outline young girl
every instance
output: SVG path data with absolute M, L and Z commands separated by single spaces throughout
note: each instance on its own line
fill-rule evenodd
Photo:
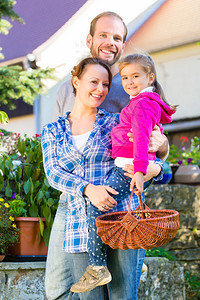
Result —
M 112 156 L 115 160 L 115 167 L 108 173 L 105 185 L 109 186 L 118 191 L 118 196 L 111 195 L 117 202 L 116 207 L 111 211 L 116 211 L 123 210 L 122 199 L 128 199 L 131 189 L 135 188 L 135 194 L 139 195 L 143 192 L 144 180 L 144 175 L 146 175 L 148 165 L 153 162 L 159 163 L 156 159 L 156 153 L 148 153 L 148 147 L 152 130 L 157 125 L 162 129 L 161 124 L 172 122 L 171 116 L 175 111 L 175 107 L 170 107 L 166 101 L 161 87 L 157 81 L 155 67 L 153 62 L 150 56 L 138 54 L 134 54 L 126 57 L 118 64 L 124 90 L 130 95 L 130 103 L 120 112 L 120 123 L 111 130 L 112 148 Z M 88 243 L 89 253 L 89 266 L 79 282 L 70 287 L 72 292 L 84 292 L 111 281 L 111 274 L 103 271 L 106 265 L 106 247 L 102 242 L 100 238 L 96 233 L 95 218 L 102 213 L 91 204 L 88 211 L 89 215 L 89 239 Z M 133 164 L 134 168 L 134 174 L 132 179 L 125 177 L 123 169 L 126 164 Z M 108 198 L 106 205 L 99 210 L 104 212 L 110 210 L 112 206 Z M 133 143 L 128 140 L 127 133 L 132 129 L 133 135 Z M 133 208 L 135 207 L 133 202 Z

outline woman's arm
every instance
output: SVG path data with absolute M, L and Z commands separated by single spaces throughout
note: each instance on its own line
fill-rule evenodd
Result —
M 58 162 L 57 157 L 57 145 L 56 140 L 54 135 L 48 127 L 47 126 L 43 129 L 42 138 L 43 163 L 46 175 L 50 185 L 54 188 L 60 191 L 67 193 L 71 193 L 72 191 L 73 190 L 81 196 L 85 187 L 89 182 L 80 177 L 69 172 L 61 167 Z M 69 164 L 73 163 L 69 161 Z

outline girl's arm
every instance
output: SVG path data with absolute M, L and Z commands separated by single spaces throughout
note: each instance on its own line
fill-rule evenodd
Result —
M 159 128 L 156 124 L 150 136 L 149 148 L 148 152 L 155 152 L 157 157 L 161 159 L 161 160 L 165 160 L 167 158 L 169 151 L 169 143 L 167 137 L 161 133 Z M 132 142 L 133 142 L 133 138 L 132 129 L 131 130 L 127 135 L 129 137 L 129 141 Z
M 145 176 L 143 177 L 145 182 L 153 178 L 158 176 L 159 175 L 161 171 L 161 165 L 153 161 L 149 161 L 149 164 L 147 168 L 147 172 Z M 134 174 L 134 166 L 132 165 L 127 164 L 124 169 L 125 173 L 124 175 L 129 177 L 132 178 L 133 178 Z
M 156 102 L 149 100 L 143 99 L 135 103 L 133 107 L 131 119 L 133 136 L 134 145 L 133 150 L 133 155 L 134 161 L 133 161 L 135 172 L 142 172 L 145 176 L 148 163 L 149 159 L 148 154 L 150 138 L 152 132 L 152 128 L 154 128 L 157 122 L 160 118 L 160 106 Z

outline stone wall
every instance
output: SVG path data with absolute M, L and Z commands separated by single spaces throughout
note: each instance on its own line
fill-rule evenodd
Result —
M 186 269 L 195 270 L 193 271 L 199 272 L 200 268 L 200 200 L 200 186 L 182 185 L 171 185 L 152 185 L 148 190 L 146 194 L 146 204 L 152 209 L 162 209 L 164 208 L 177 210 L 179 212 L 180 224 L 180 228 L 175 238 L 165 246 L 163 248 L 173 253 L 178 260 L 183 262 Z
M 145 258 L 145 262 L 148 267 L 148 271 L 143 274 L 141 278 L 138 300 L 142 300 L 146 299 L 151 300 L 185 300 L 184 270 L 182 264 L 162 258 Z M 44 288 L 44 284 L 45 262 L 26 262 L 20 263 L 2 262 L 0 265 L 0 300 L 46 300 Z

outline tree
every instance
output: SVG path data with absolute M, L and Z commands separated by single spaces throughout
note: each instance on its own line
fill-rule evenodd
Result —
M 49 78 L 53 79 L 53 69 L 48 68 L 44 69 L 31 69 L 25 70 L 20 66 L 4 66 L 0 68 L 0 106 L 3 104 L 7 105 L 9 109 L 16 109 L 15 100 L 22 98 L 24 102 L 33 105 L 34 100 L 37 94 L 42 94 L 44 90 L 44 85 L 43 80 Z M 20 22 L 24 23 L 24 21 L 19 15 L 14 12 L 14 7 L 17 1 L 11 0 L 0 0 L 0 34 L 8 34 L 9 30 L 12 26 L 10 22 L 5 19 L 6 17 L 12 20 L 16 20 Z M 2 53 L 0 53 L 0 59 L 4 58 Z M 0 115 L 0 123 L 1 121 L 1 113 Z

